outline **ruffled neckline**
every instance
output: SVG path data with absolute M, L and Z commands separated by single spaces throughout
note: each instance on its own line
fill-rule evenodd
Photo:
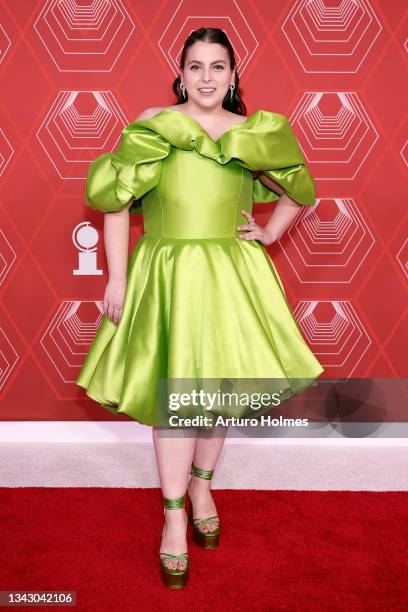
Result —
M 222 165 L 232 162 L 251 172 L 260 171 L 280 186 L 293 200 L 304 205 L 315 205 L 315 185 L 296 137 L 287 118 L 283 115 L 262 109 L 257 110 L 239 123 L 232 125 L 215 141 L 197 120 L 181 111 L 165 108 L 152 117 L 132 122 L 123 129 L 120 146 L 115 152 L 102 154 L 93 161 L 88 172 L 86 202 L 100 210 L 107 211 L 120 210 L 132 196 L 137 201 L 158 184 L 161 174 L 161 164 L 171 152 L 172 147 L 187 151 L 193 151 Z M 276 200 L 279 196 L 262 184 L 259 178 L 254 177 L 253 198 L 255 202 L 268 202 Z M 130 211 L 138 212 L 134 206 Z
M 286 119 L 283 115 L 262 109 L 256 111 L 246 117 L 245 121 L 234 124 L 228 128 L 218 139 L 214 140 L 197 120 L 183 112 L 172 109 L 168 107 L 160 111 L 151 117 L 134 121 L 127 126 L 124 130 L 125 135 L 130 135 L 146 129 L 155 133 L 162 143 L 166 141 L 171 145 L 183 150 L 195 150 L 201 155 L 214 160 L 222 164 L 228 163 L 237 153 L 238 141 L 242 153 L 245 148 L 248 136 L 254 142 L 252 137 L 256 132 L 258 139 L 267 133 L 273 125 L 277 126 Z
M 157 113 L 150 119 L 158 118 L 160 116 L 169 112 L 177 114 L 175 116 L 181 115 L 181 119 L 185 120 L 192 125 L 193 130 L 197 130 L 201 133 L 208 137 L 208 139 L 215 143 L 219 143 L 224 138 L 232 131 L 239 128 L 245 129 L 253 120 L 257 118 L 258 114 L 264 112 L 268 112 L 261 109 L 247 116 L 245 120 L 232 125 L 223 132 L 219 138 L 213 139 L 204 127 L 200 123 L 200 122 L 190 115 L 181 111 L 168 107 Z M 236 115 L 241 117 L 244 115 Z

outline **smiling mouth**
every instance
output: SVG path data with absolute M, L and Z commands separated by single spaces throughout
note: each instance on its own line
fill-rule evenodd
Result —
M 203 93 L 210 93 L 216 90 L 214 89 L 216 88 L 199 88 L 199 91 Z

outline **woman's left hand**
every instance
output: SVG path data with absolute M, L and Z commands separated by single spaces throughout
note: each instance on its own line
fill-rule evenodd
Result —
M 248 225 L 238 226 L 237 229 L 240 230 L 248 230 L 248 233 L 244 234 L 240 234 L 239 237 L 248 240 L 257 240 L 265 245 L 269 245 L 276 241 L 277 237 L 272 235 L 270 231 L 265 228 L 260 226 L 256 223 L 254 218 L 247 211 L 241 210 L 242 214 L 246 216 L 248 220 Z

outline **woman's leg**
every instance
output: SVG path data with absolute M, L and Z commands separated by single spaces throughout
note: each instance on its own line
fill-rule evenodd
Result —
M 218 426 L 212 430 L 201 432 L 198 437 L 193 460 L 195 466 L 201 469 L 212 470 L 215 468 L 217 461 L 224 444 L 228 427 L 222 427 Z M 192 475 L 188 488 L 188 492 L 192 502 L 194 511 L 194 518 L 207 518 L 217 515 L 216 507 L 210 491 L 211 485 L 211 481 Z M 217 528 L 218 524 L 215 522 L 201 526 L 202 531 L 207 532 L 213 531 Z
M 153 443 L 155 451 L 163 497 L 172 499 L 178 498 L 186 493 L 190 469 L 197 442 L 197 432 L 195 428 L 186 429 L 182 432 L 171 429 L 153 427 Z M 188 518 L 184 508 L 165 509 L 165 529 L 162 539 L 160 551 L 175 555 L 181 554 L 187 551 L 187 543 L 186 534 Z M 167 560 L 166 565 L 170 568 L 184 569 L 185 563 L 181 560 Z M 167 436 L 167 431 L 172 432 Z

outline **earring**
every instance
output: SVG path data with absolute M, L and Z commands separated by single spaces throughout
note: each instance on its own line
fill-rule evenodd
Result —
M 231 102 L 233 98 L 233 93 L 235 88 L 235 84 L 231 83 L 229 87 L 230 90 Z
M 186 88 L 185 84 L 181 83 L 180 86 L 180 88 L 182 92 L 183 98 L 186 98 Z

